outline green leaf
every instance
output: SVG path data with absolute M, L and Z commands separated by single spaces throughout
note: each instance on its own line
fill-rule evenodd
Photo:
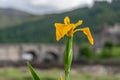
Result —
M 30 71 L 32 75 L 34 80 L 40 80 L 39 76 L 38 76 L 28 61 L 27 63 L 27 67 L 28 65 L 29 71 Z

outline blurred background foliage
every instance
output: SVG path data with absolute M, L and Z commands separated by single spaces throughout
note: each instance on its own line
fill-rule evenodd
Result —
M 86 8 L 81 8 L 74 10 L 63 13 L 55 14 L 42 15 L 38 16 L 29 14 L 24 12 L 15 11 L 16 10 L 10 11 L 7 15 L 7 13 L 5 14 L 3 13 L 9 10 L 4 10 L 0 9 L 0 43 L 32 43 L 30 42 L 35 43 L 41 42 L 46 43 L 55 43 L 55 31 L 54 24 L 55 22 L 59 22 L 63 23 L 63 18 L 67 15 L 71 18 L 71 22 L 75 23 L 76 21 L 77 23 L 78 19 L 82 19 L 84 21 L 82 26 L 80 27 L 85 27 L 87 26 L 91 28 L 92 34 L 96 34 L 101 28 L 100 26 L 105 25 L 103 24 L 113 25 L 120 22 L 120 9 L 119 0 L 113 0 L 113 2 L 112 3 L 102 2 L 96 2 L 94 6 L 92 8 L 84 7 Z M 75 41 L 76 43 L 81 42 L 85 42 L 87 39 L 82 33 L 80 34 L 76 34 L 75 37 Z M 14 14 L 13 15 L 14 11 L 19 13 L 20 14 Z M 63 42 L 62 40 L 61 42 Z
M 0 70 L 0 79 L 3 80 L 33 80 L 32 76 L 29 74 L 29 72 L 24 69 L 20 68 L 22 69 L 19 68 L 19 69 L 8 68 L 10 69 L 6 69 Z M 82 74 L 79 72 L 79 68 L 76 73 L 71 74 L 71 79 L 74 80 L 72 79 L 77 80 L 119 80 L 119 78 L 120 80 L 119 75 L 106 75 L 102 76 L 104 75 L 101 75 L 97 76 L 99 75 L 86 74 Z M 59 74 L 60 72 L 63 76 L 62 72 L 63 74 L 63 70 L 57 69 L 52 69 L 48 70 L 37 70 L 38 73 L 41 78 L 41 80 L 59 80 L 59 77 L 57 77 L 61 74 Z M 64 79 L 64 76 L 63 77 Z
M 78 57 L 78 60 L 84 60 L 89 61 L 89 60 L 102 62 L 106 61 L 104 62 L 111 62 L 111 61 L 115 62 L 119 62 L 120 60 L 120 46 L 119 45 L 115 45 L 110 41 L 106 41 L 104 45 L 100 50 L 94 51 L 93 50 L 91 46 L 91 45 L 85 43 L 85 44 L 80 45 L 80 49 Z

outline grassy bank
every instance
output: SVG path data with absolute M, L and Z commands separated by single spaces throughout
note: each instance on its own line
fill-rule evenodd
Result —
M 24 68 L 22 69 L 7 68 L 3 68 L 5 69 L 0 69 L 0 80 L 32 80 L 31 76 L 28 70 Z M 120 76 L 119 78 L 120 75 L 100 75 L 86 74 L 82 74 L 77 70 L 73 71 L 72 70 L 71 76 L 71 80 L 120 80 Z M 59 80 L 59 75 L 61 75 L 59 74 L 64 75 L 63 70 L 53 69 L 49 70 L 37 70 L 37 73 L 39 73 L 39 75 L 41 78 L 41 80 Z

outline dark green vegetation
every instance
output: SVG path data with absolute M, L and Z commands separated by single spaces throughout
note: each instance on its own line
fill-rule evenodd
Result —
M 114 62 L 119 63 L 120 61 L 120 46 L 116 45 L 115 46 L 112 42 L 109 41 L 105 42 L 104 46 L 103 47 L 103 48 L 100 49 L 95 52 L 92 51 L 91 45 L 85 44 L 81 45 L 80 48 L 80 52 L 78 53 L 80 53 L 78 57 L 78 60 L 86 60 L 90 61 L 88 60 L 96 61 L 104 63 L 105 61 L 105 63 L 109 62 L 107 63 Z
M 84 58 L 90 59 L 94 56 L 92 50 L 88 44 L 82 44 L 80 50 L 80 52 L 78 53 L 80 53 L 78 58 L 81 59 L 81 57 Z
M 16 18 L 12 19 L 13 18 L 10 14 L 5 14 L 5 18 L 4 15 L 2 19 L 1 19 L 2 16 L 0 16 L 0 21 L 1 21 L 0 25 L 0 27 L 3 29 L 0 29 L 0 43 L 19 43 L 28 42 L 26 43 L 33 42 L 37 42 L 35 43 L 42 42 L 47 43 L 52 42 L 50 43 L 55 43 L 55 31 L 54 24 L 55 22 L 59 22 L 63 23 L 63 20 L 65 16 L 69 16 L 71 18 L 71 22 L 73 22 L 73 23 L 78 21 L 78 19 L 82 19 L 84 22 L 82 26 L 89 26 L 91 30 L 92 34 L 96 33 L 101 27 L 104 24 L 114 25 L 115 23 L 119 23 L 120 21 L 120 2 L 119 0 L 115 0 L 110 4 L 109 4 L 105 2 L 95 3 L 95 5 L 91 8 L 82 8 L 67 12 L 59 14 L 55 14 L 39 16 L 35 16 L 27 14 L 23 15 L 25 16 L 19 17 L 17 16 Z M 77 33 L 74 40 L 77 42 L 80 41 L 78 42 L 86 41 L 87 39 L 82 33 L 80 34 Z M 9 17 L 11 16 L 11 18 Z M 29 17 L 26 17 L 27 16 Z
M 11 69 L 1 69 L 0 72 L 0 80 L 33 80 L 30 73 L 24 69 L 20 70 L 22 69 L 13 69 L 9 68 Z M 120 80 L 119 74 L 117 75 L 99 75 L 99 77 L 96 73 L 96 75 L 90 74 L 81 74 L 79 71 L 79 69 L 77 70 L 73 73 L 71 75 L 71 80 Z M 41 79 L 42 80 L 59 80 L 59 76 L 62 75 L 64 78 L 63 70 L 55 69 L 51 69 L 53 70 L 36 70 L 39 75 Z

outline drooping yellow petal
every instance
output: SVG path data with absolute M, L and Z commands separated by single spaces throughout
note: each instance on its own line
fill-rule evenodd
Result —
M 70 20 L 68 16 L 67 15 L 64 19 L 64 23 L 66 24 L 70 24 Z
M 80 20 L 76 23 L 75 24 L 75 28 L 83 23 L 83 22 L 84 21 Z
M 90 30 L 87 26 L 86 28 L 82 28 L 74 30 L 74 33 L 78 31 L 83 31 L 83 32 L 88 38 L 89 41 L 93 46 L 94 42 L 94 41 L 91 34 Z
M 87 27 L 85 28 L 83 28 L 83 32 L 88 38 L 89 41 L 93 46 L 94 42 L 94 41 L 89 28 Z
M 56 31 L 56 40 L 59 41 L 63 36 L 64 38 L 64 34 L 65 36 L 68 32 L 69 31 L 72 29 L 73 25 L 71 24 L 67 25 L 65 24 L 55 23 Z
M 61 75 L 59 80 L 63 80 Z

